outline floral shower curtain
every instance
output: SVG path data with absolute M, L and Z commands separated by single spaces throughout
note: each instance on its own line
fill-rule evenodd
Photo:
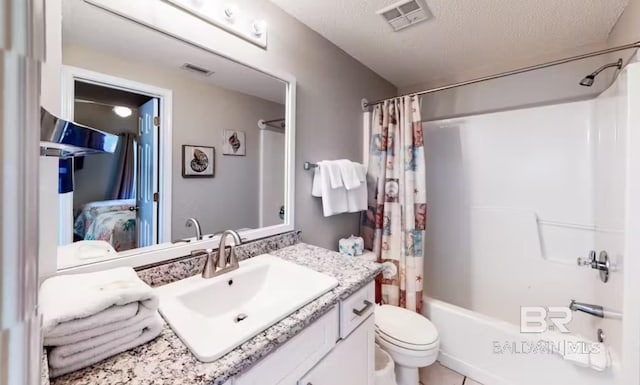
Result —
M 422 311 L 423 267 L 423 247 L 425 234 L 427 210 L 425 184 L 425 163 L 423 137 L 420 110 L 420 99 L 416 96 L 408 96 L 387 101 L 375 106 L 372 116 L 372 130 L 367 178 L 369 204 L 367 212 L 363 215 L 362 234 L 365 239 L 365 246 L 376 254 L 379 262 L 391 262 L 397 267 L 397 273 L 392 278 L 383 278 L 381 284 L 382 299 L 384 303 L 400 306 L 418 312 Z

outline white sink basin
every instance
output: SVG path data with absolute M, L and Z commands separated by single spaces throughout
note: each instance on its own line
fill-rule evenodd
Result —
M 198 275 L 163 286 L 156 289 L 160 297 L 160 311 L 175 332 L 199 360 L 210 363 L 323 294 L 337 286 L 338 281 L 334 278 L 273 256 L 265 254 L 240 262 L 239 269 L 207 280 Z

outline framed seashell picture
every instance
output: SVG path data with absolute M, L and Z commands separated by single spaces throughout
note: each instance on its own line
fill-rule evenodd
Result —
M 241 131 L 229 130 L 224 130 L 223 135 L 223 155 L 228 155 L 245 156 L 246 154 L 245 132 Z
M 215 163 L 215 148 L 207 146 L 183 145 L 182 148 L 182 176 L 186 178 L 209 177 L 214 177 Z

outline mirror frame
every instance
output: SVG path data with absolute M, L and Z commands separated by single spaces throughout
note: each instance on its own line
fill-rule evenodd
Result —
M 119 17 L 123 17 L 142 26 L 176 39 L 190 45 L 257 71 L 283 82 L 286 94 L 285 109 L 286 128 L 285 133 L 285 163 L 284 167 L 285 191 L 284 203 L 286 208 L 283 224 L 248 230 L 240 232 L 243 241 L 246 242 L 288 232 L 294 230 L 295 206 L 295 142 L 296 120 L 296 78 L 288 73 L 276 73 L 233 58 L 220 52 L 214 47 L 204 46 L 145 22 L 112 7 L 114 2 L 128 7 L 128 2 L 93 0 L 84 0 L 88 4 L 100 8 Z M 95 271 L 124 266 L 137 267 L 154 264 L 187 256 L 194 250 L 206 248 L 216 249 L 219 244 L 219 235 L 209 239 L 184 243 L 172 244 L 166 242 L 151 246 L 120 252 L 117 258 L 57 270 L 57 273 L 78 273 Z M 62 111 L 67 119 L 73 112 L 73 93 L 73 82 L 77 80 L 96 83 L 91 74 L 95 72 L 67 66 L 63 74 L 62 90 Z M 168 159 L 163 159 L 162 168 L 168 168 L 168 174 L 164 171 L 165 178 L 160 180 L 160 186 L 164 188 L 165 198 L 163 209 L 171 215 L 171 167 L 172 157 L 170 152 Z M 165 241 L 170 237 L 170 221 L 160 225 L 160 234 Z M 116 85 L 122 78 L 114 78 Z M 168 122 L 172 118 L 163 116 Z M 131 4 L 134 9 L 139 7 Z M 136 85 L 132 80 L 131 85 Z M 171 102 L 171 97 L 167 100 Z

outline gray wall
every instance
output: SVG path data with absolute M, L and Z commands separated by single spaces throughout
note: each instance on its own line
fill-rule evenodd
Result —
M 74 46 L 64 46 L 62 63 L 173 90 L 173 98 L 172 240 L 193 235 L 193 230 L 185 227 L 186 218 L 195 217 L 200 220 L 203 232 L 211 233 L 230 228 L 258 227 L 259 155 L 259 129 L 256 121 L 268 117 L 280 116 L 284 114 L 282 105 L 244 94 L 224 89 L 197 80 L 182 70 L 172 71 L 156 68 L 92 50 L 86 47 Z M 182 177 L 182 144 L 215 146 L 215 177 L 190 179 Z M 246 135 L 246 156 L 222 156 L 222 132 L 225 128 L 244 131 Z
M 296 77 L 297 83 L 296 161 L 295 170 L 296 185 L 295 194 L 296 200 L 295 227 L 302 230 L 305 242 L 336 250 L 338 239 L 359 232 L 359 214 L 343 214 L 327 218 L 323 217 L 320 199 L 311 197 L 312 173 L 303 169 L 303 161 L 346 158 L 361 162 L 362 156 L 362 112 L 359 101 L 363 98 L 373 100 L 396 95 L 397 88 L 312 30 L 271 3 L 263 0 L 242 0 L 237 2 L 242 9 L 264 18 L 269 24 L 269 46 L 265 52 L 249 44 L 229 38 L 234 43 L 220 44 L 228 53 L 239 59 L 277 71 L 289 73 Z

